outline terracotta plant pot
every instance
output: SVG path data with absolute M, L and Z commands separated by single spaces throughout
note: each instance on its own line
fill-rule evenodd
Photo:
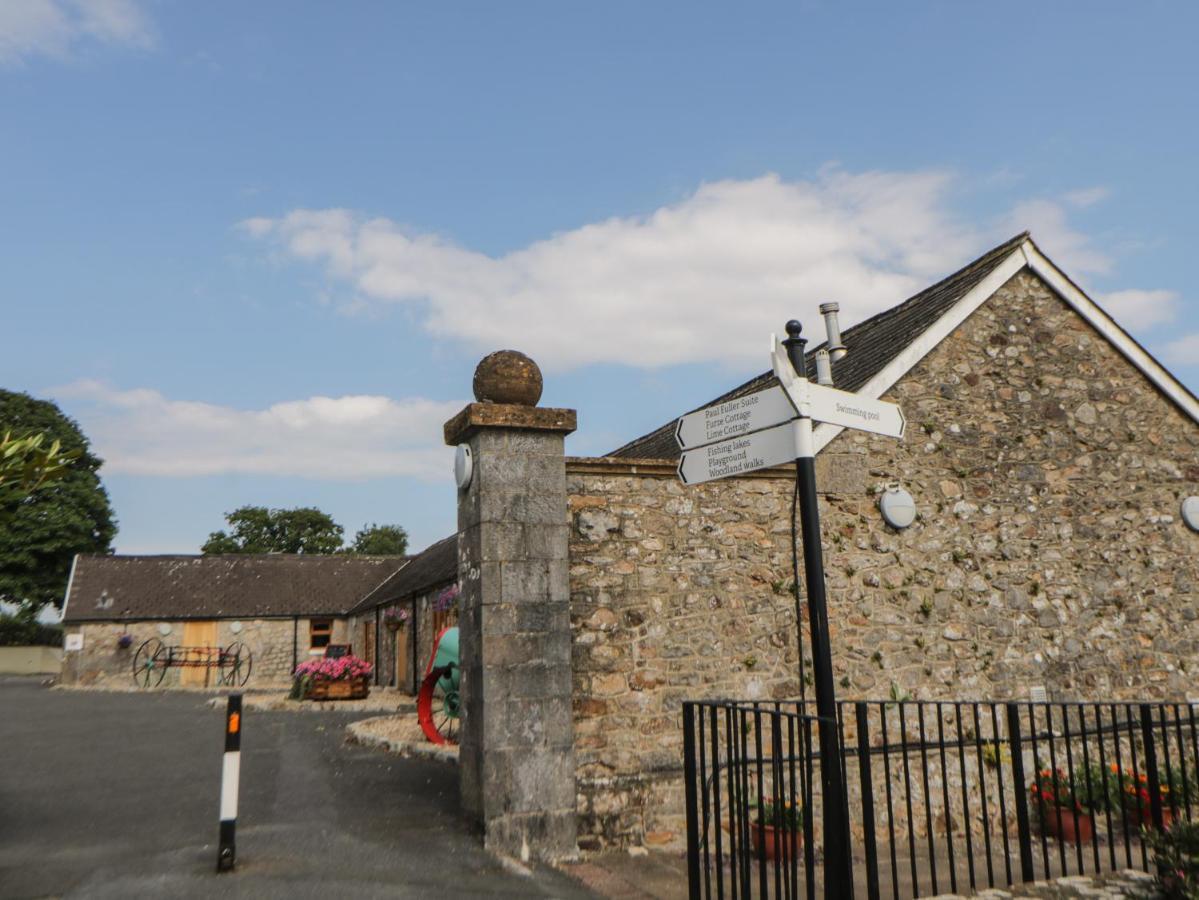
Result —
M 751 839 L 754 856 L 758 858 L 764 846 L 766 860 L 770 860 L 787 858 L 791 851 L 792 832 L 784 829 L 769 825 L 755 823 L 751 828 Z M 803 831 L 795 832 L 795 848 L 797 854 L 803 847 Z
M 1151 807 L 1127 808 L 1128 822 L 1130 826 L 1138 828 L 1143 827 L 1152 827 L 1153 823 L 1152 818 Z M 1164 829 L 1168 829 L 1174 821 L 1174 811 L 1167 805 L 1163 804 L 1162 813 L 1162 825 Z
M 1083 843 L 1092 842 L 1094 835 L 1094 816 L 1089 813 L 1080 813 L 1068 807 L 1046 805 L 1042 807 L 1042 819 L 1045 833 L 1067 843 Z

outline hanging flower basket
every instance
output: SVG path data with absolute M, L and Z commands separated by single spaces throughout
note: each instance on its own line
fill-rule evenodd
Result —
M 394 606 L 388 608 L 383 615 L 383 622 L 390 631 L 394 633 L 406 627 L 410 619 L 410 610 L 406 607 L 398 607 Z
M 125 633 L 118 636 L 117 641 L 117 645 L 118 649 L 123 650 L 129 649 L 133 641 L 133 635 Z

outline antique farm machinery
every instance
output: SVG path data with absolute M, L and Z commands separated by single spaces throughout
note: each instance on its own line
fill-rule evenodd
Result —
M 157 638 L 150 638 L 141 644 L 134 656 L 132 670 L 135 683 L 142 688 L 156 687 L 161 684 L 168 668 L 200 668 L 217 670 L 216 685 L 221 686 L 245 686 L 252 670 L 252 656 L 250 650 L 240 641 L 233 642 L 228 647 L 166 646 Z
M 459 628 L 455 626 L 443 630 L 437 637 L 417 699 L 418 720 L 425 734 L 431 742 L 438 744 L 457 744 L 461 714 L 459 694 L 460 677 L 459 652 Z

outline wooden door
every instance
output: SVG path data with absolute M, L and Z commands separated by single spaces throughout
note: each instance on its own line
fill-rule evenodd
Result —
M 195 664 L 210 661 L 215 663 L 217 659 L 217 621 L 195 621 L 183 623 L 182 647 L 186 649 L 187 659 L 193 665 L 185 665 L 180 671 L 180 685 L 187 687 L 202 687 L 214 685 L 219 676 L 219 672 L 206 666 Z

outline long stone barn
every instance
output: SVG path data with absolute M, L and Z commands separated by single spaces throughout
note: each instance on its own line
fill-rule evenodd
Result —
M 220 688 L 230 666 L 219 668 L 220 652 L 239 645 L 250 652 L 244 688 L 278 687 L 289 684 L 295 665 L 323 652 L 329 644 L 350 644 L 354 652 L 374 662 L 380 640 L 373 620 L 361 623 L 355 632 L 348 627 L 350 609 L 403 566 L 405 558 L 272 554 L 264 555 L 160 556 L 79 555 L 74 561 L 63 609 L 64 643 L 63 684 L 133 686 L 133 661 L 144 644 L 150 652 L 161 647 L 178 664 L 152 674 L 150 687 Z
M 846 699 L 1111 699 L 1189 699 L 1199 667 L 1199 533 L 1184 521 L 1183 502 L 1199 494 L 1199 401 L 1022 233 L 906 301 L 843 332 L 848 355 L 832 365 L 836 387 L 901 403 L 909 422 L 902 442 L 820 424 L 815 430 L 834 672 L 839 696 Z M 446 442 L 460 447 L 459 534 L 429 550 L 442 561 L 359 604 L 350 628 L 382 616 L 391 604 L 429 598 L 456 577 L 461 585 L 464 726 L 461 763 L 462 804 L 485 828 L 489 845 L 513 854 L 561 856 L 583 849 L 646 843 L 679 847 L 684 837 L 680 705 L 685 698 L 775 699 L 801 696 L 791 553 L 793 473 L 784 467 L 687 488 L 678 481 L 673 421 L 601 458 L 564 457 L 562 438 L 576 427 L 574 410 L 539 408 L 540 374 L 525 358 L 530 391 L 513 390 L 486 359 L 476 374 L 477 400 L 446 425 Z M 879 498 L 901 489 L 915 499 L 916 521 L 901 530 L 883 522 Z M 712 401 L 731 400 L 774 384 L 768 372 Z M 445 566 L 449 544 L 457 547 L 456 571 Z

